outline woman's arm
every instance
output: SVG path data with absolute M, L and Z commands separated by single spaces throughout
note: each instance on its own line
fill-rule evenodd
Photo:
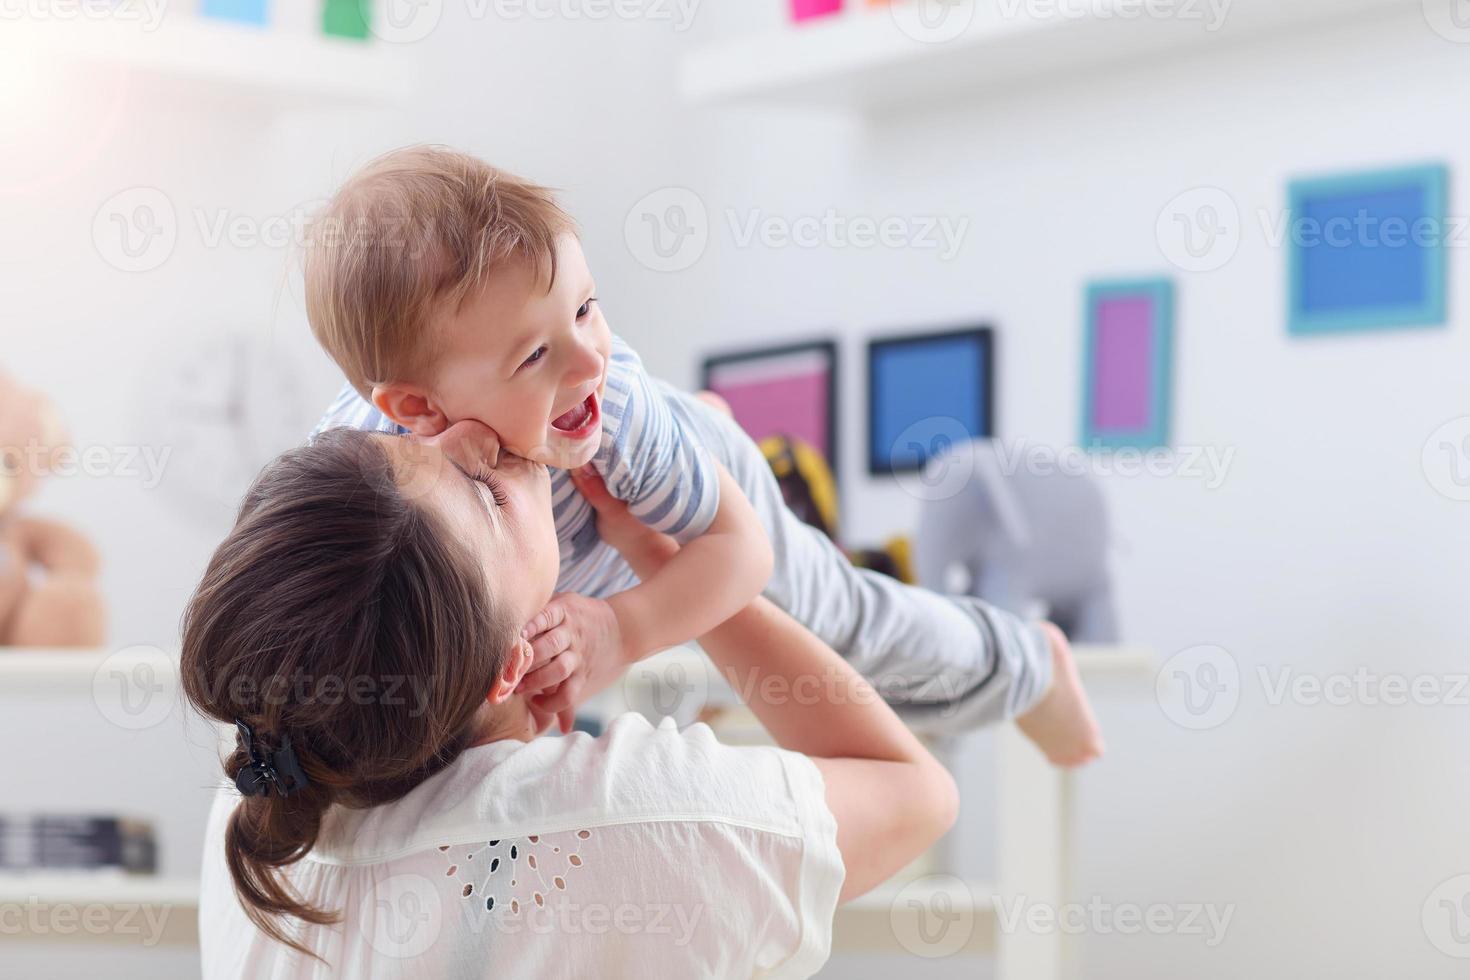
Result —
M 918 857 L 952 826 L 958 813 L 958 794 L 952 777 L 905 726 L 863 677 L 834 651 L 787 614 L 762 597 L 699 642 L 780 746 L 811 756 L 825 778 L 827 803 L 838 823 L 838 842 L 847 872 L 840 898 L 844 902 L 867 892 Z
M 813 757 L 826 782 L 826 801 L 838 824 L 838 843 L 847 870 L 840 900 L 848 901 L 878 885 L 922 853 L 953 825 L 959 805 L 954 780 L 852 667 L 796 621 L 765 599 L 758 599 L 733 618 L 700 639 L 701 645 L 781 747 Z M 621 552 L 640 578 L 653 573 L 679 551 L 676 543 L 643 527 L 591 476 L 577 473 L 578 487 L 598 511 L 600 535 Z

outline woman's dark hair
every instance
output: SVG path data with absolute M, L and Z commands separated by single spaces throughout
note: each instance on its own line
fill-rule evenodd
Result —
M 305 903 L 280 872 L 314 847 L 329 803 L 363 808 L 396 800 L 456 759 L 472 740 L 474 719 L 520 629 L 494 604 L 478 562 L 443 526 L 436 512 L 404 496 L 384 445 L 366 433 L 339 428 L 279 457 L 262 472 L 244 498 L 234 528 L 215 552 L 183 618 L 182 677 L 186 697 L 201 714 L 225 724 L 244 719 L 268 753 L 288 734 L 309 784 L 286 798 L 275 792 L 242 798 L 229 819 L 224 846 L 235 887 L 248 917 L 270 937 L 308 954 L 283 928 L 293 918 L 322 925 L 338 921 L 338 912 Z M 239 741 L 223 765 L 232 781 L 250 759 Z

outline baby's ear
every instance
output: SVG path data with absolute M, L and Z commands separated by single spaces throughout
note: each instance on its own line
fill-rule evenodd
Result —
M 375 386 L 371 393 L 371 400 L 374 406 L 387 417 L 421 437 L 430 437 L 440 434 L 448 427 L 448 419 L 437 407 L 427 394 L 415 386 L 397 383 Z

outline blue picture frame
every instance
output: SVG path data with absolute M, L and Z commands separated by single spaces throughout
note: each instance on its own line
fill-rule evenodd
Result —
M 1431 164 L 1296 180 L 1289 183 L 1286 245 L 1289 255 L 1288 332 L 1300 336 L 1369 330 L 1443 326 L 1446 322 L 1446 243 L 1449 171 L 1445 165 Z M 1389 218 L 1404 222 L 1403 231 L 1385 226 Z M 1424 227 L 1431 240 L 1414 229 Z
M 1081 422 L 1082 446 L 1089 450 L 1109 450 L 1121 448 L 1153 449 L 1168 446 L 1171 437 L 1173 339 L 1175 315 L 1175 285 L 1169 278 L 1109 280 L 1090 283 L 1085 290 L 1085 326 Z M 1141 391 L 1146 405 L 1145 418 L 1137 425 L 1118 426 L 1101 417 L 1096 405 L 1101 385 L 1105 383 L 1099 372 L 1108 369 L 1109 359 L 1103 349 L 1101 312 L 1105 304 L 1122 300 L 1137 300 L 1150 304 L 1146 329 L 1148 349 L 1142 363 L 1146 376 L 1141 383 L 1133 378 L 1124 383 L 1133 390 L 1134 399 Z
M 985 438 L 995 435 L 995 333 L 988 325 L 914 334 L 900 335 L 869 340 L 867 354 L 868 435 L 867 460 L 870 476 L 921 471 L 929 459 L 957 438 Z M 912 452 L 896 452 L 898 435 L 909 433 Z M 925 422 L 935 423 L 929 432 Z

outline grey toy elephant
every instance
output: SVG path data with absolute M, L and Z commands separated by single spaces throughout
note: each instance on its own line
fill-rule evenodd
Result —
M 968 574 L 967 592 L 1021 616 L 1044 616 L 1059 625 L 1074 643 L 1115 643 L 1118 638 L 1118 624 L 1108 566 L 1109 530 L 1105 502 L 1093 479 L 1082 473 L 1027 465 L 1023 452 L 1008 459 L 992 440 L 982 439 L 956 445 L 930 459 L 922 477 L 924 501 L 915 543 L 915 558 L 920 584 L 937 591 L 954 592 L 951 576 L 956 566 Z

